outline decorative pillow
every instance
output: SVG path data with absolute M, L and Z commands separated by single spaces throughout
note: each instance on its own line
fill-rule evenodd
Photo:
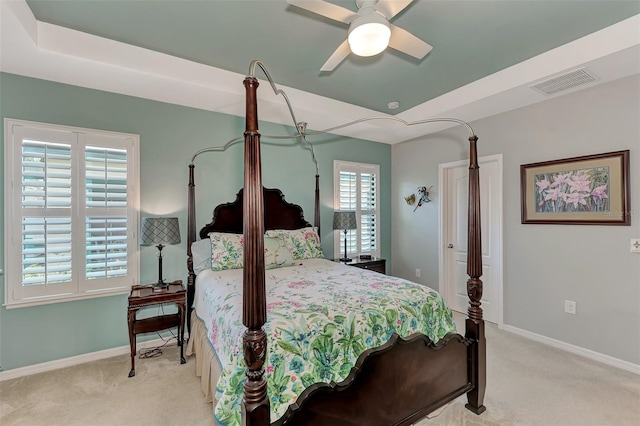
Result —
M 266 235 L 270 237 L 279 236 L 283 238 L 295 260 L 314 258 L 324 258 L 319 238 L 316 227 L 307 227 L 295 230 L 267 230 Z
M 283 238 L 279 237 L 271 237 L 265 236 L 264 240 L 265 262 L 265 269 L 273 269 L 293 265 L 295 261 Z
M 238 269 L 243 267 L 243 260 L 244 238 L 243 234 L 219 233 L 209 233 L 210 241 L 211 253 L 210 257 L 212 270 L 217 271 L 231 269 Z M 294 260 L 283 238 L 279 237 L 265 237 L 264 241 L 265 263 L 265 269 L 272 269 L 286 266 L 290 266 L 294 264 Z
M 224 233 L 212 232 L 209 235 L 211 247 L 211 269 L 214 271 L 243 268 L 243 244 L 244 238 L 243 234 Z
M 211 241 L 205 239 L 196 241 L 191 244 L 191 248 L 194 272 L 197 274 L 201 271 L 212 267 L 212 252 Z

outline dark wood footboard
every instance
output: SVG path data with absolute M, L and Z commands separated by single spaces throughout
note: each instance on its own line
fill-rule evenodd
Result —
M 404 339 L 395 334 L 384 346 L 371 349 L 362 354 L 348 377 L 341 383 L 323 383 L 315 384 L 305 390 L 298 399 L 274 425 L 282 426 L 287 425 L 359 426 L 364 425 L 406 425 L 411 424 L 473 388 L 468 372 L 468 365 L 474 342 L 457 334 L 450 334 L 435 345 L 425 335 L 417 334 Z

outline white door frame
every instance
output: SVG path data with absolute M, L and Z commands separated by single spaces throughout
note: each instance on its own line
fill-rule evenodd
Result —
M 439 184 L 438 188 L 440 196 L 438 224 L 439 260 L 439 289 L 445 300 L 449 301 L 449 289 L 445 281 L 445 252 L 447 249 L 445 239 L 445 231 L 449 225 L 450 217 L 450 213 L 447 208 L 449 204 L 446 199 L 449 195 L 449 188 L 446 187 L 445 177 L 448 169 L 470 164 L 468 159 L 454 162 L 439 164 L 438 180 Z M 477 158 L 481 168 L 482 163 L 493 162 L 497 162 L 499 170 L 498 185 L 498 202 L 499 206 L 497 214 L 499 215 L 499 224 L 497 228 L 499 244 L 498 253 L 499 264 L 497 270 L 497 280 L 496 280 L 498 300 L 496 301 L 498 309 L 498 326 L 503 325 L 503 271 L 504 267 L 503 246 L 503 175 L 503 154 L 496 154 Z

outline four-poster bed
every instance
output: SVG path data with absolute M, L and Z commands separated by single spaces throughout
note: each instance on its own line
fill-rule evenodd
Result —
M 200 273 L 196 279 L 192 247 L 196 242 L 194 163 L 189 164 L 188 267 L 189 352 L 211 352 L 211 372 L 198 361 L 197 372 L 210 374 L 203 386 L 211 394 L 218 376 L 229 385 L 243 388 L 242 406 L 228 405 L 239 411 L 243 425 L 268 425 L 274 419 L 277 425 L 314 425 L 411 424 L 461 395 L 467 393 L 466 407 L 477 414 L 482 414 L 486 377 L 486 356 L 484 326 L 480 301 L 482 297 L 480 227 L 479 175 L 476 146 L 477 138 L 473 133 L 470 139 L 468 249 L 468 283 L 469 306 L 464 336 L 449 331 L 450 313 L 438 294 L 421 286 L 398 279 L 378 280 L 378 287 L 408 287 L 410 292 L 424 291 L 424 300 L 433 302 L 426 311 L 434 311 L 435 322 L 404 332 L 401 338 L 392 326 L 382 345 L 366 347 L 340 382 L 305 384 L 305 389 L 286 402 L 290 404 L 283 414 L 283 406 L 276 418 L 272 418 L 272 408 L 280 404 L 279 395 L 268 395 L 265 369 L 280 388 L 269 382 L 272 392 L 289 392 L 280 383 L 284 375 L 273 372 L 272 358 L 278 357 L 272 334 L 277 337 L 280 331 L 267 322 L 267 314 L 278 316 L 272 309 L 273 298 L 282 296 L 272 286 L 291 270 L 310 281 L 321 280 L 322 259 L 294 260 L 295 268 L 284 268 L 265 271 L 266 254 L 272 249 L 266 238 L 290 230 L 313 229 L 305 219 L 300 206 L 289 204 L 279 190 L 263 188 L 256 97 L 258 82 L 253 72 L 256 63 L 261 66 L 275 90 L 272 79 L 259 63 L 254 62 L 249 76 L 244 81 L 246 92 L 246 126 L 244 134 L 244 186 L 234 202 L 216 206 L 212 222 L 200 230 L 199 237 L 204 240 L 213 235 L 242 234 L 243 244 L 241 292 L 214 295 L 226 311 L 233 310 L 225 303 L 236 295 L 242 302 L 242 324 L 245 329 L 241 344 L 227 354 L 224 348 L 213 348 L 223 331 L 204 329 L 196 340 L 192 328 L 203 328 L 199 315 L 190 316 L 195 304 L 197 314 L 206 302 Z M 233 358 L 244 359 L 246 380 L 233 382 L 221 368 Z M 298 354 L 300 358 L 321 357 L 317 346 L 311 346 L 312 355 L 295 351 L 290 345 L 277 343 L 285 349 Z M 319 228 L 319 203 L 318 176 L 316 172 L 315 226 Z M 411 310 L 391 315 L 398 329 Z M 358 270 L 363 275 L 355 279 L 370 280 L 378 273 Z M 357 268 L 342 267 L 350 271 L 331 272 L 338 275 L 354 274 Z M 304 125 L 295 124 L 300 136 L 304 136 Z M 213 288 L 227 287 L 232 288 L 232 284 L 219 282 Z M 220 271 L 216 277 L 226 279 L 229 271 Z M 336 330 L 323 325 L 327 337 Z M 220 307 L 217 312 L 208 320 L 215 323 Z M 395 304 L 404 306 L 410 304 L 402 299 Z M 220 290 L 205 290 L 212 294 Z M 300 302 L 290 302 L 299 308 Z M 387 293 L 384 300 L 394 296 Z

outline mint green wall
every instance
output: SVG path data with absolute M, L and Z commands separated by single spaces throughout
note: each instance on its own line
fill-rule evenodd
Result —
M 244 119 L 238 117 L 4 73 L 0 73 L 0 117 L 10 118 L 129 133 L 140 134 L 141 170 L 141 215 L 174 215 L 179 217 L 183 241 L 181 245 L 165 247 L 163 263 L 165 279 L 186 279 L 186 191 L 188 179 L 188 164 L 193 154 L 203 147 L 223 144 L 231 138 L 243 135 Z M 121 346 L 128 345 L 126 321 L 127 296 L 121 295 L 81 301 L 15 309 L 0 308 L 0 362 L 6 370 Z M 321 138 L 314 137 L 321 178 L 321 236 L 326 257 L 333 256 L 333 232 L 331 228 L 333 196 L 333 159 L 381 164 L 381 252 L 390 262 L 391 232 L 391 145 L 328 135 Z M 315 173 L 309 150 L 296 141 L 272 142 L 265 139 L 263 143 L 263 185 L 282 189 L 288 201 L 300 204 L 307 213 L 306 218 L 313 223 Z M 196 159 L 196 190 L 198 226 L 209 223 L 214 205 L 235 199 L 236 192 L 242 185 L 242 143 L 237 143 L 225 153 L 206 153 Z M 156 247 L 141 247 L 141 279 L 143 283 L 157 280 Z M 260 124 L 262 135 L 293 133 L 290 127 L 265 123 Z M 4 258 L 4 226 L 0 228 L 2 269 L 6 269 Z M 4 160 L 2 156 L 2 181 L 0 191 L 4 191 Z M 314 117 L 297 117 L 313 125 Z M 3 205 L 1 221 L 4 225 L 4 193 L 0 198 Z M 4 275 L 0 297 L 4 303 Z

